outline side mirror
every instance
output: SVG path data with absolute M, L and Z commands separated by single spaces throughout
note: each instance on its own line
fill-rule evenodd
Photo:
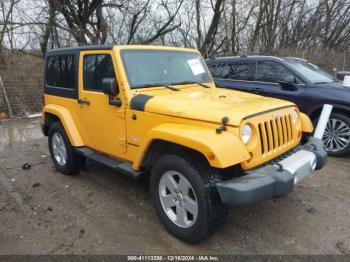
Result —
M 102 88 L 103 92 L 109 96 L 109 104 L 112 105 L 120 107 L 122 105 L 122 101 L 119 98 L 113 99 L 113 96 L 117 95 L 119 92 L 119 90 L 117 82 L 115 78 L 103 78 L 102 81 Z
M 119 92 L 119 91 L 116 79 L 114 78 L 103 78 L 102 81 L 102 89 L 104 93 L 108 95 L 113 96 L 117 95 Z
M 297 90 L 297 86 L 295 84 L 295 77 L 292 75 L 287 75 L 282 78 L 281 81 L 278 82 L 282 88 L 282 89 L 290 91 L 295 91 Z
M 279 83 L 281 87 L 283 90 L 292 91 L 296 91 L 298 89 L 296 85 L 294 83 L 279 81 Z

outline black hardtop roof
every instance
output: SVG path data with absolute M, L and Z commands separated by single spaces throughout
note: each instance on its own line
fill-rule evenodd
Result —
M 69 54 L 81 51 L 88 50 L 112 50 L 114 46 L 115 45 L 86 45 L 84 46 L 73 47 L 63 48 L 51 49 L 47 51 L 47 55 L 61 54 L 65 54 L 65 53 Z

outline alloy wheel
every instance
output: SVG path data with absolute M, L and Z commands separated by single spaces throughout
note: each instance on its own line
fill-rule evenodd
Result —
M 196 195 L 193 188 L 191 184 L 184 175 L 179 172 L 175 171 L 166 171 L 162 176 L 159 183 L 159 195 L 160 201 L 164 211 L 170 220 L 176 225 L 182 228 L 188 228 L 194 225 L 196 221 L 198 214 L 198 203 Z
M 53 134 L 52 139 L 52 148 L 54 157 L 56 161 L 60 166 L 64 166 L 66 164 L 67 160 L 67 152 L 65 144 L 62 135 L 59 133 L 57 132 Z
M 342 120 L 333 118 L 334 119 L 329 119 L 326 128 L 323 138 L 324 143 L 327 150 L 327 151 L 336 152 L 340 151 L 347 147 L 350 143 L 350 127 L 344 122 Z

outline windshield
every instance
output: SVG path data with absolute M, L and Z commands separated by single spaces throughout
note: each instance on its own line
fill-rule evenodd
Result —
M 121 54 L 124 66 L 131 89 L 132 88 L 139 88 L 151 86 L 174 85 L 184 83 L 208 83 L 212 81 L 204 62 L 200 55 L 194 52 L 161 50 L 122 50 Z
M 335 78 L 317 66 L 304 60 L 288 59 L 285 61 L 307 79 L 314 84 L 321 83 L 328 83 L 336 81 Z

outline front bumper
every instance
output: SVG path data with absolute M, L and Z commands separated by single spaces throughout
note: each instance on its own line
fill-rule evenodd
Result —
M 216 186 L 221 199 L 223 203 L 231 205 L 245 205 L 260 202 L 266 199 L 277 198 L 285 195 L 294 190 L 294 185 L 302 180 L 309 175 L 315 170 L 319 170 L 325 165 L 327 155 L 321 140 L 314 138 L 310 138 L 308 142 L 302 146 L 296 151 L 280 161 L 272 163 L 260 168 L 249 171 L 246 175 L 217 183 Z

